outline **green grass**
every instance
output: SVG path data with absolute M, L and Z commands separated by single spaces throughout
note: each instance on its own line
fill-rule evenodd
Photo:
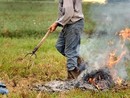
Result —
M 57 8 L 58 4 L 57 3 L 53 3 L 35 2 L 36 3 L 30 2 L 0 2 L 0 36 L 13 37 L 23 37 L 30 36 L 37 37 L 41 36 L 46 32 L 48 28 L 57 18 L 58 10 L 57 12 L 58 6 Z M 89 12 L 88 12 L 90 4 L 84 4 L 83 9 L 85 16 L 85 29 L 84 29 L 86 33 L 91 33 L 93 29 L 94 24 L 89 18 Z
M 129 98 L 130 94 L 130 92 L 129 94 L 130 90 L 115 92 L 110 91 L 102 92 L 96 92 L 86 91 L 76 90 L 72 90 L 68 92 L 56 93 L 48 94 L 50 93 L 42 93 L 30 92 L 29 96 L 28 94 L 23 92 L 24 93 L 18 94 L 13 94 L 9 95 L 9 98 Z M 127 91 L 128 93 L 125 92 Z
M 5 38 L 1 37 L 0 40 L 0 47 L 1 45 L 0 52 L 1 56 L 0 57 L 0 76 L 2 81 L 6 84 L 10 91 L 14 91 L 9 93 L 8 98 L 36 98 L 36 96 L 43 96 L 39 98 L 43 98 L 90 98 L 129 98 L 130 96 L 130 89 L 113 91 L 113 90 L 108 91 L 104 92 L 83 91 L 76 89 L 78 90 L 72 90 L 68 92 L 54 93 L 43 93 L 39 94 L 39 92 L 31 91 L 23 87 L 26 86 L 28 85 L 24 83 L 28 83 L 45 82 L 60 78 L 61 79 L 65 79 L 67 74 L 66 73 L 66 64 L 65 59 L 62 55 L 57 52 L 54 46 L 56 41 L 56 39 L 55 35 L 52 34 L 41 47 L 37 53 L 38 58 L 34 59 L 34 58 L 31 59 L 35 61 L 35 63 L 29 70 L 28 67 L 28 63 L 29 59 L 28 57 L 24 59 L 25 54 L 32 51 L 34 47 L 39 41 L 39 39 L 31 38 L 23 38 L 17 39 L 19 38 Z M 13 87 L 14 83 L 13 85 L 14 81 L 17 85 L 16 87 Z M 19 84 L 23 84 L 24 86 L 19 88 Z M 13 88 L 14 90 L 11 89 Z
M 104 92 L 82 91 L 78 89 L 72 90 L 68 92 L 54 93 L 41 93 L 33 91 L 28 90 L 28 89 L 27 85 L 30 84 L 40 82 L 45 82 L 60 78 L 60 79 L 64 79 L 67 77 L 66 68 L 66 58 L 59 54 L 55 48 L 56 39 L 57 39 L 60 28 L 54 33 L 50 35 L 48 39 L 46 41 L 40 48 L 37 52 L 37 59 L 33 58 L 31 59 L 35 62 L 34 65 L 29 68 L 29 65 L 33 63 L 29 61 L 29 57 L 24 58 L 27 53 L 32 51 L 34 48 L 39 42 L 44 35 L 47 30 L 47 29 L 52 22 L 56 20 L 57 14 L 57 3 L 49 3 L 37 2 L 33 3 L 29 2 L 0 2 L 0 80 L 4 82 L 7 86 L 10 92 L 8 96 L 8 98 L 59 98 L 129 98 L 130 96 L 130 91 L 129 89 L 117 91 L 110 90 L 105 92 Z M 89 10 L 90 4 L 83 4 L 83 9 L 85 16 L 85 27 L 84 31 L 87 33 L 91 33 L 93 30 L 95 24 L 89 18 Z M 128 73 L 130 76 L 130 70 L 128 67 Z M 2 95 L 0 95 L 0 98 L 1 98 L 5 97 Z
M 38 39 L 30 38 L 20 39 L 12 38 L 14 39 L 8 38 L 0 38 L 1 44 L 0 42 L 0 46 L 2 46 L 2 48 L 0 48 L 0 52 L 1 56 L 0 61 L 0 72 L 2 73 L 6 73 L 9 77 L 10 78 L 12 78 L 18 75 L 21 77 L 26 77 L 30 74 L 36 74 L 40 79 L 45 76 L 46 78 L 47 76 L 43 74 L 49 73 L 48 72 L 46 71 L 52 70 L 55 72 L 59 73 L 58 75 L 60 75 L 60 72 L 64 66 L 65 64 L 64 59 L 56 50 L 54 45 L 56 40 L 54 37 L 53 39 L 50 35 L 51 40 L 47 40 L 44 44 L 43 47 L 40 48 L 37 54 L 38 55 L 37 59 L 31 58 L 34 59 L 36 64 L 34 64 L 34 66 L 31 71 L 32 71 L 34 72 L 30 72 L 30 70 L 27 69 L 28 65 L 27 64 L 29 60 L 29 56 L 24 59 L 25 54 L 28 54 L 26 53 L 31 52 L 40 40 Z M 56 78 L 55 74 L 51 75 L 54 72 L 49 72 L 50 73 L 48 79 L 52 79 Z M 45 71 L 45 69 L 49 69 L 47 70 Z M 42 77 L 39 77 L 40 75 Z M 53 59 L 48 59 L 51 58 Z M 44 80 L 46 79 L 45 77 Z M 40 69 L 40 73 L 39 71 Z M 1 76 L 2 74 L 0 75 Z
M 39 36 L 45 33 L 50 25 L 54 22 L 56 18 L 57 12 L 55 9 L 57 9 L 57 4 L 55 3 L 40 3 L 22 2 L 1 2 L 0 5 L 0 23 L 0 36 L 18 37 L 33 36 Z

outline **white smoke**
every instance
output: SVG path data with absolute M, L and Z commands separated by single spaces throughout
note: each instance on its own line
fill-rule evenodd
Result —
M 104 5 L 94 5 L 92 6 L 90 11 L 92 16 L 91 17 L 92 20 L 96 23 L 96 27 L 94 31 L 94 33 L 90 38 L 84 39 L 87 41 L 81 44 L 81 50 L 80 54 L 82 58 L 83 57 L 86 62 L 88 62 L 87 70 L 96 70 L 105 67 L 107 63 L 109 56 L 109 55 L 112 51 L 116 51 L 116 56 L 118 57 L 121 55 L 122 51 L 126 51 L 126 55 L 128 55 L 129 54 L 126 45 L 122 48 L 122 43 L 118 35 L 118 32 L 125 28 L 130 27 L 130 0 L 128 0 L 128 2 L 108 3 Z M 125 79 L 127 78 L 127 74 L 125 64 L 126 60 L 126 56 L 123 56 L 119 63 L 115 64 L 113 68 L 117 71 L 117 75 L 122 78 Z
M 130 18 L 129 20 L 130 16 L 130 0 L 127 2 L 122 2 L 112 3 L 108 3 L 104 5 L 96 5 L 92 6 L 90 11 L 92 15 L 91 17 L 93 21 L 95 21 L 97 25 L 97 28 L 94 30 L 98 31 L 100 30 L 98 29 L 108 31 L 108 33 L 112 33 L 117 32 L 125 28 L 126 27 L 130 27 Z
M 126 2 L 130 1 L 130 0 L 106 0 L 107 3 L 113 3 L 122 2 Z

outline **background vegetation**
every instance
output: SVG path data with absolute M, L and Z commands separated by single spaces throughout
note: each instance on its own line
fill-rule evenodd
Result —
M 57 8 L 58 4 L 53 2 L 52 3 L 36 2 L 1 2 L 0 5 L 0 25 L 0 36 L 13 37 L 19 37 L 32 36 L 34 37 L 43 35 L 47 30 L 50 24 L 54 22 L 57 18 Z M 85 27 L 85 31 L 89 33 L 91 33 L 93 28 L 93 23 L 89 18 L 88 10 L 90 5 L 86 4 L 84 4 L 84 5 L 85 21 L 86 22 Z
M 66 70 L 66 61 L 64 57 L 60 54 L 59 54 L 55 48 L 55 44 L 58 34 L 58 33 L 61 29 L 62 28 L 58 28 L 56 32 L 50 35 L 49 37 L 43 45 L 38 51 L 37 53 L 38 57 L 37 59 L 32 58 L 32 61 L 36 62 L 30 67 L 29 67 L 32 62 L 29 62 L 29 58 L 24 58 L 25 54 L 32 51 L 33 49 L 38 43 L 42 37 L 43 37 L 51 23 L 52 23 L 56 20 L 57 16 L 57 5 L 59 4 L 52 2 L 22 2 L 19 0 L 20 2 L 12 2 L 12 0 L 9 2 L 0 2 L 0 81 L 4 82 L 7 86 L 10 92 L 8 95 L 8 98 L 63 98 L 129 98 L 130 96 L 130 91 L 129 89 L 125 89 L 116 91 L 117 90 L 112 90 L 104 92 L 82 91 L 78 89 L 76 90 L 71 90 L 70 92 L 54 93 L 43 93 L 29 90 L 29 86 L 28 85 L 39 82 L 45 82 L 50 81 L 56 79 L 65 79 L 67 75 Z M 89 10 L 90 4 L 83 4 L 83 9 L 85 16 L 85 27 L 84 32 L 88 33 L 92 33 L 94 27 L 94 23 L 89 18 L 90 13 Z M 6 97 L 7 96 L 0 95 L 0 98 Z

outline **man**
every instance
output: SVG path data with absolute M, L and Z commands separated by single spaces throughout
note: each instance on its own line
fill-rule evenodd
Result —
M 80 69 L 79 65 L 81 64 L 77 63 L 80 61 L 79 53 L 80 37 L 81 34 L 83 30 L 84 26 L 84 16 L 82 12 L 82 4 L 81 0 L 59 0 L 59 16 L 57 20 L 49 27 L 49 30 L 52 32 L 54 32 L 58 26 L 64 27 L 63 28 L 61 32 L 60 31 L 59 37 L 57 41 L 56 47 L 59 52 L 63 55 L 67 57 L 67 63 L 68 75 L 68 79 L 75 78 L 79 75 L 81 70 Z

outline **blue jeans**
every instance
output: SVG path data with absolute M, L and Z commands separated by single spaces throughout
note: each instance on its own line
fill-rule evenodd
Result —
M 5 85 L 6 84 L 4 84 L 0 82 L 0 94 L 8 94 L 9 92 Z
M 57 41 L 56 46 L 57 50 L 63 55 L 67 57 L 67 66 L 68 70 L 72 70 L 78 67 L 77 64 L 77 60 L 79 56 L 79 51 L 80 41 L 81 33 L 83 32 L 84 24 L 84 20 L 82 19 L 72 24 L 68 24 L 65 26 L 63 28 L 59 35 L 59 37 Z

